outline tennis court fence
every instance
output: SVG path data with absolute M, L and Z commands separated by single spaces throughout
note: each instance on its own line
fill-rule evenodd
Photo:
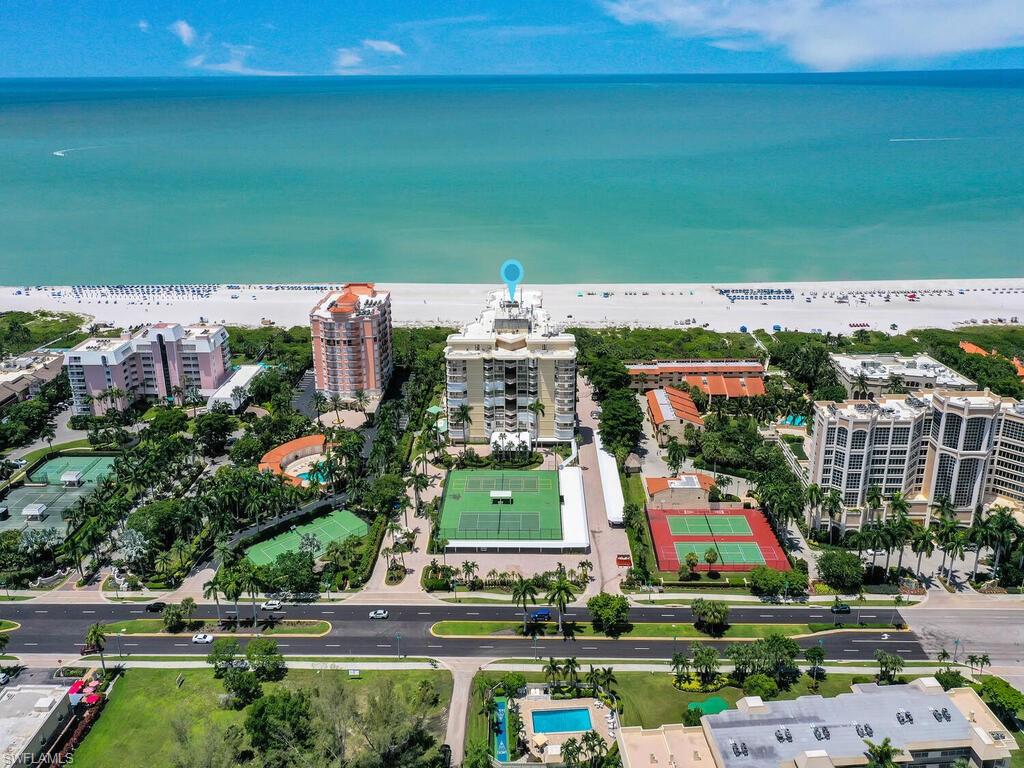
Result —
M 526 528 L 522 529 L 505 527 L 485 527 L 471 528 L 448 526 L 441 526 L 438 530 L 440 538 L 446 539 L 453 543 L 459 540 L 478 539 L 485 540 L 558 540 L 562 538 L 562 528 Z

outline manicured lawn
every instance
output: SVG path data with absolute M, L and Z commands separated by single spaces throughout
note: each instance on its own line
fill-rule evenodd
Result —
M 178 634 L 182 635 L 193 633 L 207 632 L 211 634 L 238 633 L 243 635 L 258 632 L 263 635 L 327 634 L 332 627 L 328 621 L 282 621 L 270 628 L 259 625 L 255 628 L 244 625 L 237 629 L 226 629 L 216 622 L 207 623 L 200 626 L 194 626 Z M 116 634 L 140 634 L 163 633 L 164 627 L 162 619 L 134 619 L 104 625 L 104 631 L 110 636 Z
M 10 596 L 0 595 L 0 602 L 4 602 L 11 601 L 9 602 L 22 601 L 31 599 L 29 596 L 13 595 Z
M 686 623 L 678 624 L 646 622 L 634 624 L 632 630 L 621 636 L 627 638 L 679 638 L 712 639 L 716 637 L 729 638 L 759 638 L 775 633 L 792 636 L 812 633 L 808 624 L 731 624 L 721 636 L 711 636 Z M 493 621 L 441 621 L 432 626 L 437 635 L 446 636 L 471 635 L 522 636 L 523 622 Z M 590 622 L 576 622 L 574 634 L 578 637 L 604 637 L 603 633 L 595 632 Z M 557 623 L 546 621 L 543 625 L 544 634 L 549 636 L 558 634 Z M 832 625 L 822 625 L 824 629 L 832 629 Z
M 128 669 L 115 685 L 109 702 L 95 726 L 75 753 L 73 762 L 81 768 L 124 768 L 128 766 L 159 768 L 171 765 L 176 748 L 170 723 L 184 720 L 196 734 L 209 723 L 224 727 L 243 724 L 247 712 L 221 709 L 218 698 L 223 692 L 222 682 L 214 678 L 212 671 L 202 670 Z M 442 739 L 441 717 L 451 698 L 452 676 L 446 671 L 397 670 L 393 671 L 364 671 L 360 678 L 348 681 L 349 689 L 359 698 L 376 682 L 390 679 L 411 695 L 421 680 L 431 680 L 438 688 L 441 704 L 435 713 L 434 730 Z M 319 674 L 313 670 L 291 670 L 283 682 L 264 685 L 265 693 L 280 685 L 290 688 L 312 687 Z M 180 689 L 174 682 L 180 673 L 185 679 Z M 319 672 L 347 677 L 347 672 L 335 672 Z
M 7 620 L 0 619 L 0 632 L 8 631 L 13 629 L 18 625 L 14 622 Z

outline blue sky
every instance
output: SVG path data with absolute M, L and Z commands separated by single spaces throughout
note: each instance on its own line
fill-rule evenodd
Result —
M 132 0 L 0 0 L 0 77 L 169 76 L 225 74 L 376 75 L 769 72 L 897 69 L 1024 68 L 1024 0 L 477 0 L 307 0 L 235 0 Z

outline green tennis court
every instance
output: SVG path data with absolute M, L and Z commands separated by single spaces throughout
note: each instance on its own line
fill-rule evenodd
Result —
M 449 540 L 516 539 L 555 540 L 561 538 L 561 514 L 557 471 L 528 471 L 458 470 L 450 472 L 446 483 L 440 522 L 440 536 Z
M 667 517 L 670 532 L 674 535 L 705 535 L 709 534 L 728 535 L 752 535 L 752 531 L 746 517 L 742 515 L 716 515 L 690 514 L 688 515 L 674 515 Z
M 718 542 L 710 539 L 703 541 L 674 542 L 678 562 L 683 563 L 687 554 L 691 552 L 697 555 L 701 562 L 704 563 L 704 554 L 710 548 L 716 548 L 719 553 L 718 563 L 723 565 L 746 564 L 764 564 L 765 560 L 759 546 L 756 542 Z
M 33 483 L 46 483 L 50 485 L 59 485 L 62 473 L 69 471 L 78 471 L 82 473 L 82 480 L 86 483 L 95 483 L 109 473 L 114 462 L 114 456 L 77 456 L 67 455 L 48 460 L 29 475 L 29 481 Z
M 246 551 L 247 558 L 256 565 L 265 565 L 273 562 L 280 553 L 298 551 L 302 535 L 307 534 L 315 535 L 321 543 L 316 556 L 322 555 L 330 541 L 343 540 L 351 536 L 365 536 L 368 530 L 367 524 L 348 510 L 335 510 L 326 516 L 303 524 L 263 542 L 252 545 Z

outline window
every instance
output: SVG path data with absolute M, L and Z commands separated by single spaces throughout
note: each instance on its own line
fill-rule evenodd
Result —
M 890 427 L 874 427 L 872 434 L 872 445 L 885 444 L 889 443 L 890 433 Z
M 839 427 L 837 430 L 837 438 L 836 443 L 838 446 L 847 447 L 847 442 L 848 430 L 844 427 Z
M 944 446 L 956 449 L 959 445 L 961 429 L 962 419 L 958 414 L 952 413 L 947 413 L 943 430 L 943 435 L 942 442 Z
M 976 458 L 962 460 L 957 478 L 954 502 L 956 506 L 966 506 L 972 504 L 974 484 L 978 476 L 980 470 L 981 460 Z
M 857 450 L 862 449 L 865 447 L 867 436 L 867 430 L 857 430 L 853 432 L 851 440 L 851 450 Z
M 859 488 L 861 480 L 861 473 L 857 472 L 852 472 L 847 474 L 845 486 L 846 489 Z
M 932 439 L 938 440 L 941 420 L 941 415 L 937 410 L 933 410 L 931 417 L 931 425 L 930 434 Z
M 863 454 L 855 454 L 850 457 L 849 466 L 848 464 L 849 469 L 860 469 L 863 467 L 863 463 L 864 459 Z
M 897 427 L 893 429 L 892 443 L 896 445 L 907 445 L 909 441 L 910 431 L 910 427 Z
M 952 456 L 945 454 L 941 454 L 939 458 L 932 501 L 937 503 L 941 498 L 950 496 L 953 476 L 956 465 L 956 461 Z
M 1024 422 L 1003 418 L 1001 421 L 1001 435 L 1005 438 L 1020 442 L 1024 442 Z
M 978 451 L 983 449 L 983 441 L 988 420 L 983 417 L 975 417 L 969 419 L 967 422 L 964 439 L 963 450 L 970 451 Z

